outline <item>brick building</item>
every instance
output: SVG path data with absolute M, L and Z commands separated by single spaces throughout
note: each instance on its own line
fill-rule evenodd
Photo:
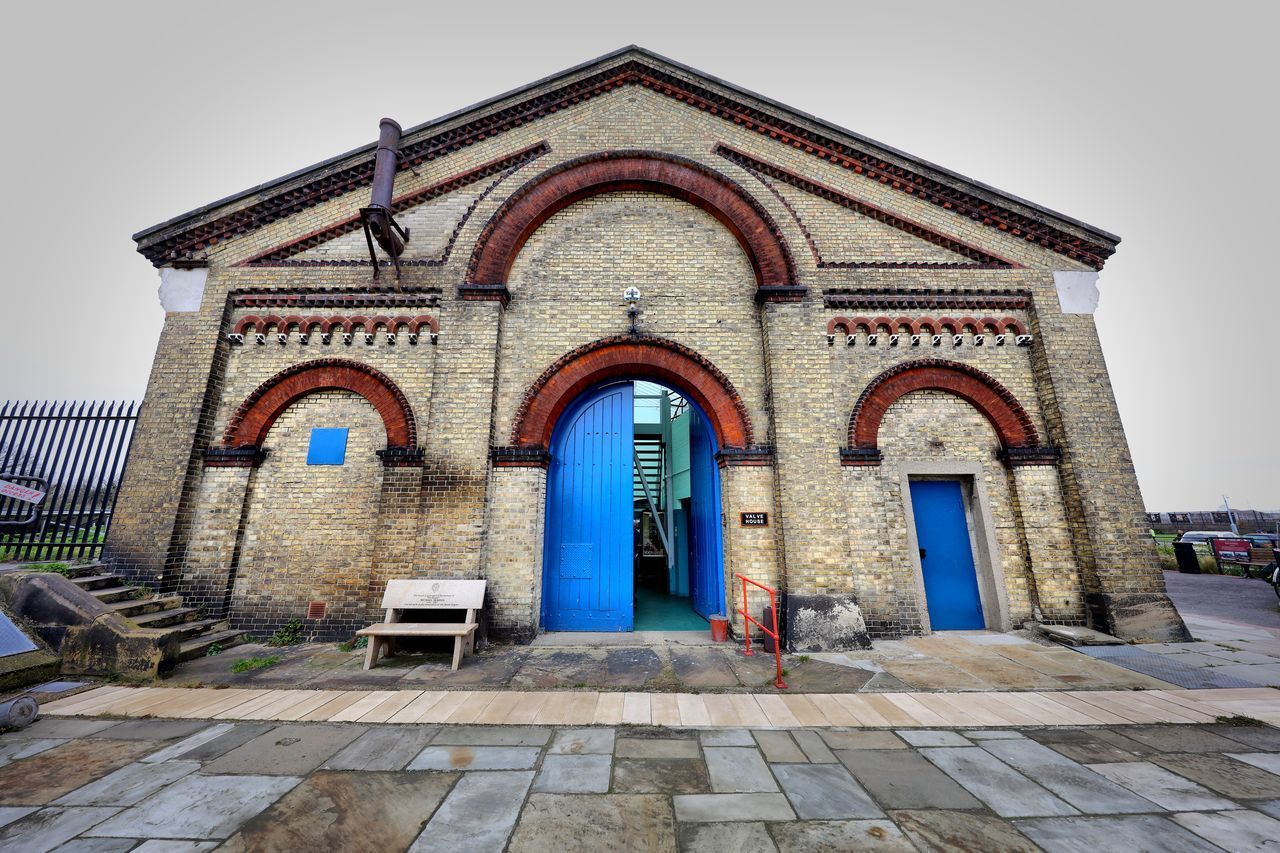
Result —
M 409 235 L 397 271 L 380 249 L 376 276 L 361 218 L 374 174 L 374 146 L 358 149 L 136 234 L 139 251 L 160 269 L 164 325 L 106 553 L 115 568 L 259 632 L 302 617 L 317 637 L 340 637 L 373 618 L 385 580 L 398 577 L 487 578 L 489 636 L 525 641 L 543 627 L 637 627 L 642 589 L 701 613 L 731 610 L 735 572 L 781 588 L 802 605 L 792 620 L 819 614 L 838 628 L 824 643 L 958 627 L 1012 628 L 1029 619 L 1092 624 L 1128 637 L 1171 638 L 1185 633 L 1166 596 L 1093 320 L 1097 275 L 1119 238 L 632 46 L 403 133 L 392 208 Z

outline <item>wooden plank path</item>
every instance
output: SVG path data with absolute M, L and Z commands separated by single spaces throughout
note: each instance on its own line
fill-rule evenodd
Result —
M 1116 725 L 1160 723 L 1208 723 L 1220 716 L 1247 716 L 1280 726 L 1280 690 L 1269 688 L 1191 690 L 995 692 L 972 693 L 754 694 L 713 694 L 570 691 L 293 690 L 135 687 L 103 686 L 44 705 L 40 712 L 52 716 L 91 716 L 190 719 L 354 722 L 399 724 L 648 725 L 707 728 L 724 727 L 779 728 L 804 727 L 967 727 Z

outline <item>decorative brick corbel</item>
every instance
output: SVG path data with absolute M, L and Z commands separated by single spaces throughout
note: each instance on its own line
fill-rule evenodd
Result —
M 458 286 L 458 296 L 464 301 L 498 301 L 504 309 L 509 305 L 511 294 L 505 284 L 487 285 L 468 283 L 464 283 Z
M 1059 448 L 1047 445 L 1025 447 L 1009 447 L 1001 449 L 996 456 L 1008 467 L 1035 466 L 1056 466 L 1061 461 L 1061 452 Z
M 757 288 L 755 295 L 756 304 L 773 303 L 797 303 L 803 301 L 808 289 L 797 285 L 762 285 Z
M 244 445 L 236 447 L 214 446 L 205 449 L 203 457 L 203 467 L 210 468 L 243 467 L 248 468 L 258 467 L 267 456 L 267 449 L 254 445 Z
M 493 467 L 525 467 L 548 468 L 551 457 L 548 451 L 535 447 L 497 446 L 490 448 L 490 457 Z
M 720 467 L 753 467 L 770 466 L 774 464 L 774 447 L 770 445 L 752 445 L 745 447 L 726 447 L 719 451 L 715 457 Z
M 848 447 L 840 449 L 841 466 L 865 467 L 880 466 L 882 459 L 882 452 L 877 448 Z
M 396 467 L 422 467 L 424 463 L 424 450 L 418 447 L 408 446 L 388 446 L 386 449 L 375 451 L 382 463 L 383 467 L 389 468 Z

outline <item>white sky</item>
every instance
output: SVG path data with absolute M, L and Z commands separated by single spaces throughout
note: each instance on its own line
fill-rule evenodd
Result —
M 0 214 L 5 266 L 0 341 L 0 398 L 140 398 L 161 324 L 156 271 L 135 250 L 129 235 L 177 214 L 371 141 L 383 114 L 413 125 L 633 42 L 974 178 L 1119 234 L 1124 241 L 1102 274 L 1098 324 L 1148 509 L 1211 509 L 1226 492 L 1236 508 L 1280 509 L 1279 294 L 1268 256 L 1276 241 L 1276 4 L 1217 2 L 1193 8 L 1168 3 L 1048 2 L 568 3 L 167 2 L 7 5 L 0 51 L 5 121 L 0 150 L 8 171 Z

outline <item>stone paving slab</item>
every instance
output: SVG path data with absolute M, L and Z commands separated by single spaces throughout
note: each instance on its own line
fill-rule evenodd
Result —
M 745 822 L 737 823 L 682 824 L 678 835 L 679 849 L 684 853 L 778 853 L 778 849 L 763 822 Z
M 703 750 L 713 793 L 760 793 L 777 792 L 778 785 L 759 751 L 753 748 L 733 747 L 708 747 Z
M 31 756 L 68 742 L 68 738 L 43 738 L 30 740 L 16 739 L 0 744 L 0 768 L 14 761 Z
M 439 729 L 432 726 L 416 726 L 409 728 L 398 727 L 370 729 L 323 763 L 322 769 L 360 771 L 400 771 L 423 750 Z
M 220 756 L 204 769 L 210 773 L 241 773 L 254 772 L 285 776 L 303 775 L 316 769 L 339 750 L 348 745 L 368 729 L 359 726 L 290 724 L 277 727 Z
M 883 813 L 843 766 L 824 765 L 775 765 L 773 769 L 782 788 L 798 817 L 802 819 L 883 818 Z
M 622 737 L 617 740 L 615 755 L 619 758 L 699 758 L 698 743 L 692 740 L 660 739 L 639 739 L 632 737 Z
M 1251 799 L 1268 799 L 1280 797 L 1280 777 L 1225 756 L 1183 753 L 1171 753 L 1151 756 L 1150 760 L 1157 765 L 1194 781 L 1224 796 Z
M 80 788 L 55 801 L 53 805 L 76 806 L 131 806 L 175 781 L 200 769 L 199 762 L 182 762 L 174 761 L 155 766 L 145 763 L 130 764 Z
M 1018 817 L 1040 815 L 1069 815 L 1078 813 L 1075 809 L 1032 781 L 1003 763 L 982 748 L 971 747 L 967 748 L 924 748 L 919 752 L 987 805 L 997 814 L 1003 817 Z
M 982 747 L 1004 762 L 1040 784 L 1082 812 L 1092 814 L 1146 813 L 1157 810 L 1153 803 L 1112 782 L 1103 776 L 1030 739 L 986 742 Z
M 81 739 L 71 741 L 0 768 L 0 805 L 44 805 L 79 788 L 85 784 L 122 767 L 157 749 L 160 743 L 136 740 L 97 740 Z
M 892 822 L 885 820 L 848 820 L 844 821 L 809 821 L 786 824 L 774 824 L 773 831 L 780 853 L 808 853 L 815 850 L 844 851 L 860 850 L 914 853 L 915 847 Z
M 302 781 L 299 777 L 250 775 L 198 775 L 184 777 L 143 802 L 123 811 L 84 834 L 93 837 L 214 839 L 224 838 Z
M 99 807 L 91 808 L 64 807 L 43 809 L 4 826 L 0 831 L 0 850 L 4 853 L 44 853 L 56 848 L 118 812 L 118 808 Z
M 714 822 L 758 820 L 773 821 L 795 819 L 795 815 L 784 794 L 740 793 L 736 794 L 704 794 L 678 795 L 673 797 L 676 817 L 679 821 L 698 822 Z
M 456 853 L 461 850 L 477 853 L 501 853 L 516 823 L 534 775 L 533 771 L 500 771 L 487 773 L 467 773 L 460 779 L 410 848 L 411 853 Z
M 1220 809 L 1230 807 L 1230 801 L 1217 796 L 1199 784 L 1148 762 L 1129 762 L 1123 763 L 1089 765 L 1092 770 L 1121 785 L 1141 794 L 1145 798 L 1168 810 Z
M 1039 848 L 1029 839 L 1010 824 L 992 816 L 959 811 L 937 810 L 896 810 L 888 813 L 907 836 L 923 851 L 1000 851 L 1004 853 L 1039 853 Z
M 612 754 L 615 746 L 615 731 L 610 728 L 596 728 L 592 729 L 574 729 L 557 732 L 548 754 L 559 755 L 596 754 Z
M 980 809 L 983 805 L 962 786 L 913 750 L 851 750 L 836 752 L 843 764 L 875 799 L 887 808 L 908 809 Z
M 566 794 L 603 794 L 609 792 L 612 760 L 608 754 L 587 755 L 548 755 L 544 758 L 533 786 L 535 792 Z
M 417 838 L 430 814 L 437 808 L 459 776 L 453 773 L 350 772 L 318 771 L 264 811 L 243 825 L 225 844 L 225 851 L 295 850 L 300 851 L 403 851 Z
M 706 766 L 700 758 L 664 759 L 633 759 L 617 758 L 614 763 L 613 790 L 619 793 L 654 793 L 677 794 L 709 793 L 711 789 Z
M 1234 810 L 1215 813 L 1186 813 L 1173 815 L 1172 820 L 1204 839 L 1227 850 L 1261 850 L 1272 847 L 1280 846 L 1280 821 L 1254 811 L 1244 810 Z
M 407 764 L 407 770 L 526 770 L 534 767 L 540 754 L 540 749 L 535 747 L 471 746 L 428 746 Z
M 599 853 L 603 851 L 641 850 L 656 853 L 675 853 L 675 830 L 672 807 L 665 797 L 642 795 L 577 796 L 535 793 L 530 796 L 508 849 L 512 853 L 544 853 L 550 849 L 565 853 Z
M 1218 849 L 1206 844 L 1196 836 L 1166 818 L 1150 815 L 1102 818 L 1067 818 L 1015 821 L 1017 828 L 1050 853 L 1098 853 L 1102 851 L 1160 851 L 1164 853 L 1199 853 Z

